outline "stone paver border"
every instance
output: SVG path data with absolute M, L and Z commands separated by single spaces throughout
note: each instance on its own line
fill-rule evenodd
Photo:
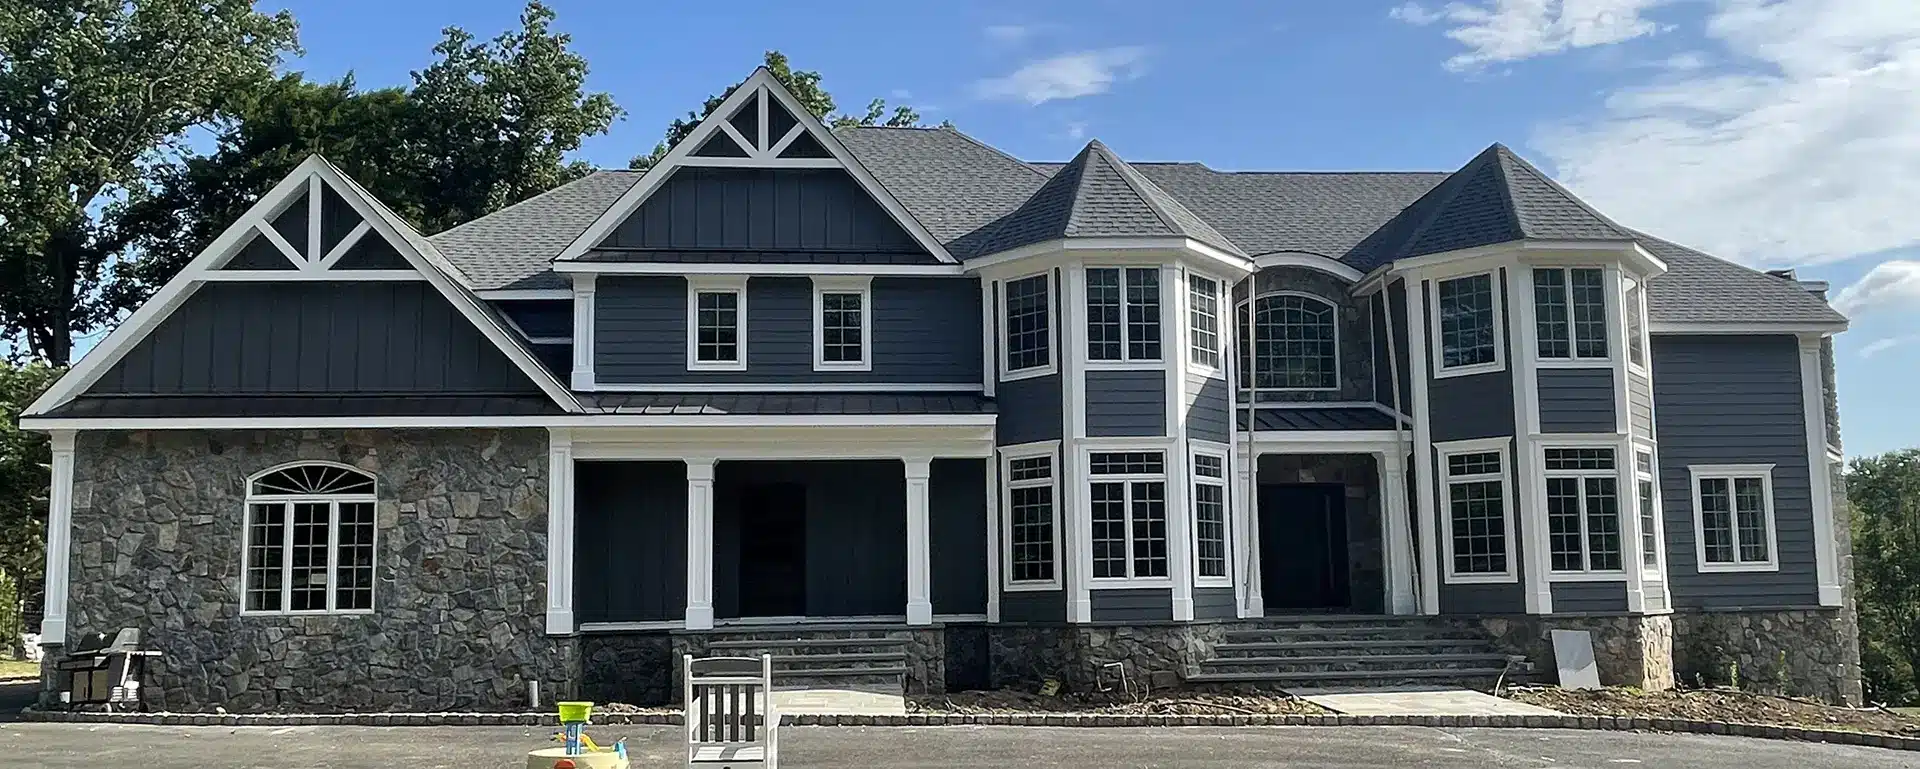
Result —
M 1401 726 L 1444 728 L 1515 728 L 1638 731 L 1724 735 L 1867 746 L 1920 752 L 1920 738 L 1872 734 L 1859 732 L 1682 719 L 1562 715 L 1298 715 L 1262 714 L 1238 715 L 1149 715 L 1018 713 L 971 714 L 917 713 L 901 715 L 789 714 L 782 718 L 783 725 L 896 727 L 903 726 L 1134 727 L 1220 727 L 1283 726 L 1306 727 Z M 23 720 L 38 722 L 194 726 L 558 726 L 553 713 L 431 713 L 285 714 L 119 713 L 27 710 L 22 713 Z M 594 723 L 606 725 L 683 725 L 681 713 L 594 714 Z

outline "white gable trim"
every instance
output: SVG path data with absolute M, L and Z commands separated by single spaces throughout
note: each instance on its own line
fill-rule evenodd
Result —
M 228 280 L 278 281 L 327 280 L 426 280 L 562 408 L 572 413 L 582 410 L 575 399 L 501 326 L 493 322 L 415 243 L 425 243 L 424 239 L 405 237 L 412 228 L 321 157 L 314 154 L 273 187 L 170 280 L 27 408 L 24 414 L 41 414 L 63 405 L 87 389 L 193 295 L 204 282 Z M 361 217 L 364 225 L 378 230 L 414 268 L 418 275 L 399 270 L 330 272 L 308 268 L 318 261 L 296 260 L 299 269 L 288 271 L 220 271 L 255 233 L 273 233 L 269 220 L 302 192 L 317 200 L 319 184 L 330 185 Z M 268 237 L 278 248 L 293 253 L 283 238 Z M 308 245 L 316 257 L 320 241 L 314 237 Z M 318 221 L 310 208 L 310 221 Z
M 943 263 L 958 264 L 957 260 L 852 155 L 812 113 L 806 109 L 762 66 L 741 84 L 634 185 L 559 254 L 555 262 L 565 262 L 582 256 L 643 204 L 680 167 L 842 168 L 919 243 Z M 776 99 L 799 123 L 770 148 L 756 143 L 743 143 L 727 119 L 756 93 L 765 94 L 760 102 L 763 127 L 766 98 Z M 695 157 L 691 154 L 717 132 L 723 132 L 750 155 L 744 158 Z M 809 132 L 833 158 L 778 158 L 778 151 L 784 150 L 801 131 Z M 759 131 L 761 144 L 769 140 L 766 130 Z

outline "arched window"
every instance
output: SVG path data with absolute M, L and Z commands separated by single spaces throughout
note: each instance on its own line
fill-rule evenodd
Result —
M 1259 390 L 1314 390 L 1339 388 L 1336 313 L 1335 306 L 1324 300 L 1300 294 L 1271 294 L 1258 297 L 1251 304 L 1240 304 L 1238 316 L 1240 339 L 1240 388 Z
M 376 482 L 373 476 L 350 466 L 323 462 L 304 462 L 273 467 L 249 479 L 246 506 L 243 587 L 244 611 L 262 613 L 314 613 L 371 611 L 374 579 Z

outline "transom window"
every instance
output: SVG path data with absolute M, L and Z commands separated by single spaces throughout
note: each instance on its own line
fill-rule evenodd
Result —
M 1240 385 L 1242 389 L 1263 390 L 1325 390 L 1338 388 L 1336 310 L 1334 305 L 1318 298 L 1294 294 L 1278 294 L 1259 297 L 1250 305 L 1241 305 L 1239 315 L 1239 331 L 1243 341 L 1240 354 Z
M 1139 268 L 1090 268 L 1086 269 L 1088 317 L 1088 359 L 1098 361 L 1155 361 L 1161 358 L 1159 267 Z
M 692 280 L 690 284 L 689 317 L 690 342 L 689 347 L 689 370 L 739 370 L 745 368 L 744 350 L 745 285 L 743 281 L 717 285 Z
M 1777 566 L 1771 465 L 1690 466 L 1694 490 L 1697 553 L 1700 571 L 1776 570 Z
M 1168 577 L 1167 502 L 1163 452 L 1094 452 L 1089 457 L 1090 481 L 1092 577 L 1096 579 L 1152 579 Z
M 1606 448 L 1548 448 L 1543 451 L 1549 543 L 1550 569 L 1556 572 L 1615 572 L 1623 570 L 1619 496 L 1614 451 Z
M 1195 541 L 1195 576 L 1203 580 L 1213 578 L 1223 583 L 1228 576 L 1228 525 L 1224 463 L 1224 458 L 1218 455 L 1195 453 L 1193 457 Z
M 864 279 L 845 281 L 815 279 L 815 370 L 871 370 L 870 347 L 872 321 L 869 307 L 870 293 L 868 282 Z
M 1539 357 L 1546 359 L 1606 359 L 1609 355 L 1606 313 L 1605 272 L 1599 268 L 1536 268 L 1532 270 L 1534 281 L 1535 307 Z
M 1052 363 L 1049 294 L 1050 279 L 1047 273 L 1005 282 L 1004 304 L 1005 372 L 1010 373 L 1051 368 Z
M 1058 586 L 1055 488 L 1052 453 L 1040 455 L 1008 457 L 1005 466 L 1008 489 L 1006 509 L 1008 582 L 1010 586 L 1049 587 Z
M 1188 275 L 1189 297 L 1190 362 L 1195 365 L 1211 369 L 1219 369 L 1221 362 L 1219 303 L 1219 283 L 1212 279 L 1197 275 Z
M 1499 334 L 1498 299 L 1492 273 L 1485 273 L 1437 281 L 1433 311 L 1436 346 L 1440 352 L 1437 363 L 1439 372 L 1468 373 L 1499 369 L 1501 365 Z
M 1641 555 L 1643 568 L 1650 573 L 1657 573 L 1660 569 L 1660 522 L 1657 477 L 1653 452 L 1638 449 L 1635 454 L 1635 471 L 1638 508 L 1641 530 Z
M 1511 508 L 1507 498 L 1505 469 L 1507 450 L 1503 444 L 1496 446 L 1466 446 L 1444 453 L 1447 516 L 1443 519 L 1447 528 L 1444 539 L 1447 544 L 1448 577 L 1450 582 L 1513 581 L 1510 544 L 1512 537 Z
M 372 610 L 375 554 L 375 478 L 354 468 L 326 463 L 304 463 L 274 469 L 256 476 L 248 485 L 243 529 L 246 533 L 243 580 L 243 611 L 250 613 L 304 613 L 359 612 Z

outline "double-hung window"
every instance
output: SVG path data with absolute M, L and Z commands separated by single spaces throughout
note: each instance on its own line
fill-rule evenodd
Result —
M 1086 268 L 1087 320 L 1087 354 L 1090 361 L 1157 361 L 1161 359 L 1160 268 L 1156 267 Z
M 1654 455 L 1647 447 L 1637 447 L 1635 453 L 1635 473 L 1638 509 L 1641 530 L 1640 552 L 1643 570 L 1650 575 L 1661 572 L 1661 519 L 1657 477 Z
M 864 277 L 851 279 L 814 278 L 814 370 L 868 371 L 872 369 L 871 350 L 872 315 L 870 308 L 870 280 Z
M 1195 577 L 1203 583 L 1228 584 L 1228 534 L 1229 524 L 1225 478 L 1225 459 L 1222 454 L 1196 453 L 1192 457 L 1194 495 Z
M 1534 267 L 1533 276 L 1538 355 L 1542 359 L 1565 360 L 1606 360 L 1609 356 L 1607 325 L 1605 272 L 1599 268 L 1554 268 Z
M 1700 571 L 1772 571 L 1778 568 L 1773 506 L 1772 465 L 1719 465 L 1689 467 L 1693 487 L 1698 565 Z
M 745 345 L 746 283 L 745 279 L 702 276 L 689 279 L 688 318 L 688 370 L 744 370 L 746 366 Z
M 1436 280 L 1432 313 L 1433 346 L 1438 352 L 1436 369 L 1439 376 L 1459 375 L 1500 370 L 1504 366 L 1500 332 L 1500 298 L 1493 272 Z
M 1188 275 L 1189 299 L 1189 321 L 1190 361 L 1193 365 L 1208 369 L 1218 369 L 1221 365 L 1220 304 L 1220 283 L 1213 279 L 1198 275 Z
M 1092 579 L 1163 579 L 1169 577 L 1169 564 L 1165 454 L 1161 451 L 1096 451 L 1089 454 Z
M 1445 543 L 1448 581 L 1456 583 L 1485 582 L 1512 582 L 1515 576 L 1511 547 L 1513 536 L 1512 510 L 1506 471 L 1509 450 L 1507 440 L 1467 441 L 1441 447 L 1445 489 Z
M 359 470 L 329 463 L 305 463 L 271 469 L 255 477 L 247 485 L 244 532 L 243 613 L 341 613 L 370 611 L 373 607 L 375 548 L 375 478 Z
M 1050 272 L 1004 282 L 1004 303 L 1003 332 L 1005 339 L 1004 374 L 1024 373 L 1044 373 L 1053 370 L 1050 289 Z
M 1611 573 L 1623 571 L 1623 543 L 1615 450 L 1611 448 L 1545 448 L 1543 462 L 1550 563 L 1550 571 L 1558 573 Z
M 1058 565 L 1059 542 L 1053 448 L 1049 445 L 1042 453 L 1007 451 L 1002 467 L 1008 490 L 1005 499 L 1007 586 L 1011 589 L 1032 589 L 1057 588 L 1060 584 Z

